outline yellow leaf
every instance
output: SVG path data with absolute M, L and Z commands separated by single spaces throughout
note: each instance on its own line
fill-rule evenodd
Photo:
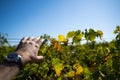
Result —
M 103 34 L 103 32 L 101 30 L 97 30 L 97 32 L 101 37 Z
M 61 72 L 64 68 L 63 64 L 61 63 L 57 63 L 59 64 L 54 65 L 54 68 L 57 76 L 60 77 Z
M 74 77 L 75 73 L 75 71 L 71 70 L 73 71 L 68 72 L 68 76 L 70 77 Z
M 83 68 L 84 67 L 80 66 L 76 69 L 76 75 L 81 75 L 83 72 Z
M 73 65 L 73 69 L 77 70 L 76 71 L 76 75 L 81 75 L 83 72 L 83 67 L 78 63 L 77 63 Z
M 65 36 L 63 35 L 58 35 L 58 40 L 59 42 L 63 42 L 66 41 Z

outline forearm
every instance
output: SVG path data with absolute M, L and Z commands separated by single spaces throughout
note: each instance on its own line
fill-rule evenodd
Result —
M 15 76 L 16 75 L 19 73 L 19 67 L 15 64 L 10 63 L 6 63 L 4 64 L 0 64 L 0 80 L 12 80 Z

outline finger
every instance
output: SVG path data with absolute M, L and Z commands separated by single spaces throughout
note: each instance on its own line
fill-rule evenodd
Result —
M 29 37 L 26 42 L 31 44 L 35 44 L 36 43 L 32 40 L 36 39 L 33 37 Z
M 40 48 L 40 46 L 41 46 L 45 39 L 40 39 L 36 42 Z
M 40 40 L 40 37 L 35 38 L 38 40 Z
M 29 40 L 30 41 L 32 42 L 35 38 L 34 37 L 30 37 Z
M 33 38 L 32 41 L 36 42 L 40 40 L 40 37 L 36 37 L 38 38 Z
M 36 42 L 40 39 L 34 38 L 33 41 Z
M 24 42 L 28 44 L 33 44 L 34 45 L 35 44 L 34 39 L 36 38 L 32 37 L 29 37 L 25 39 Z
M 29 37 L 27 38 L 26 38 L 24 42 L 28 44 L 30 44 L 36 47 L 37 48 L 39 48 L 42 43 L 43 43 L 44 39 L 40 39 L 40 37 L 35 38 L 33 37 Z
M 45 57 L 43 56 L 37 56 L 36 58 L 36 62 L 38 62 L 42 61 Z
M 33 37 L 29 37 L 28 36 L 27 41 L 31 41 L 35 38 Z
M 28 41 L 28 43 L 34 46 L 35 45 L 37 44 L 33 41 Z
M 25 41 L 29 38 L 27 37 L 23 37 L 21 40 L 22 43 L 27 42 Z

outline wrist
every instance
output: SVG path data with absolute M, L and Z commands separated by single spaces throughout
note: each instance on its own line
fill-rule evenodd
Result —
M 17 64 L 13 62 L 9 62 L 5 60 L 1 63 L 3 66 L 16 68 L 20 70 L 20 66 Z
M 9 54 L 8 54 L 5 59 L 4 58 L 3 64 L 11 66 L 16 66 L 16 64 L 19 68 L 20 69 L 24 68 L 23 67 L 23 64 L 21 58 L 21 57 L 18 53 L 14 52 Z
M 15 53 L 19 54 L 21 57 L 21 61 L 23 65 L 26 65 L 28 62 L 27 55 L 23 55 L 27 53 L 26 52 L 20 51 L 16 51 Z

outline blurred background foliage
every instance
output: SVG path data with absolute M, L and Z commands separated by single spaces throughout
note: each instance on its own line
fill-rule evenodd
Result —
M 62 35 L 58 35 L 58 38 L 52 38 L 48 35 L 46 34 L 40 37 L 46 39 L 46 42 L 40 47 L 39 51 L 39 55 L 43 55 L 46 57 L 45 58 L 42 63 L 37 64 L 33 63 L 34 64 L 27 64 L 16 77 L 15 80 L 119 80 L 120 78 L 120 26 L 116 26 L 116 30 L 115 28 L 114 33 L 116 35 L 115 39 L 110 42 L 102 41 L 104 42 L 97 42 L 96 39 L 100 38 L 100 40 L 102 40 L 103 32 L 100 30 L 95 31 L 95 30 L 91 28 L 89 29 L 85 29 L 85 31 L 77 30 L 68 32 L 66 36 Z M 7 34 L 0 34 L 0 61 L 2 61 L 7 54 L 14 51 L 16 46 L 10 46 L 10 45 L 7 40 Z M 81 42 L 84 40 L 87 42 L 83 44 Z

